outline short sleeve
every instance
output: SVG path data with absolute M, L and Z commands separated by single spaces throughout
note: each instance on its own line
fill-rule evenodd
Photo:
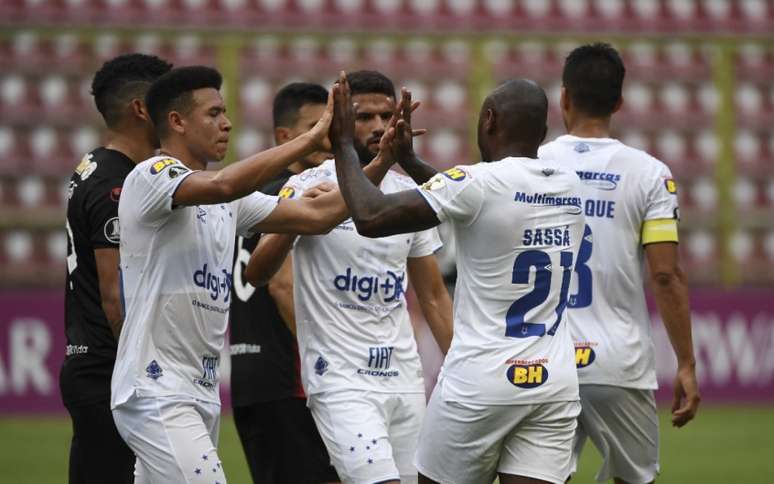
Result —
M 89 229 L 89 240 L 94 248 L 118 248 L 120 241 L 120 229 L 118 221 L 118 203 L 124 181 L 124 177 L 109 177 L 96 180 L 86 196 L 85 205 Z
M 133 203 L 137 203 L 140 221 L 149 225 L 160 225 L 173 211 L 173 196 L 179 186 L 185 178 L 194 172 L 174 158 L 156 158 L 138 165 L 133 174 L 131 188 L 134 192 Z
M 679 219 L 679 206 L 677 192 L 677 186 L 668 167 L 661 163 L 658 172 L 650 181 L 649 186 L 645 187 L 647 191 L 646 206 L 645 211 L 644 220 L 667 219 Z
M 433 228 L 415 233 L 413 238 L 411 247 L 408 256 L 412 258 L 428 256 L 433 254 L 443 246 L 440 237 L 436 228 Z
M 276 208 L 279 197 L 264 194 L 259 192 L 255 192 L 232 203 L 236 206 L 237 220 L 237 224 L 236 228 L 237 234 L 248 238 L 253 236 L 253 227 L 262 221 Z
M 475 219 L 482 207 L 484 200 L 483 191 L 480 183 L 471 167 L 463 166 L 458 166 L 438 173 L 418 189 L 420 193 L 427 201 L 436 213 L 440 221 L 444 222 L 450 219 L 464 223 L 468 223 Z

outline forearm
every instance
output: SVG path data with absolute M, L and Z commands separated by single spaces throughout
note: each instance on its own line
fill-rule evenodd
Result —
M 244 272 L 244 278 L 254 286 L 259 287 L 268 284 L 270 280 L 280 269 L 285 261 L 293 246 L 296 236 L 292 234 L 267 234 L 262 236 L 258 244 L 252 254 Z
M 293 289 L 292 285 L 288 286 L 282 283 L 276 284 L 272 281 L 270 281 L 268 287 L 269 292 L 275 303 L 279 314 L 293 335 L 296 336 L 296 327 L 294 309 Z
M 433 167 L 412 153 L 411 156 L 405 159 L 397 159 L 398 163 L 403 169 L 414 181 L 416 183 L 420 185 L 426 182 L 435 175 L 438 171 Z
M 663 321 L 678 362 L 679 367 L 695 365 L 695 358 L 693 349 L 688 290 L 684 273 L 679 269 L 671 273 L 655 274 L 652 278 L 652 288 L 657 306 Z
M 113 335 L 117 341 L 119 337 L 123 322 L 122 308 L 119 297 L 117 293 L 114 297 L 102 298 L 102 308 L 105 314 Z
M 452 305 L 448 293 L 440 294 L 428 301 L 422 302 L 420 304 L 422 312 L 439 347 L 444 355 L 447 353 L 450 346 L 453 334 L 452 317 Z

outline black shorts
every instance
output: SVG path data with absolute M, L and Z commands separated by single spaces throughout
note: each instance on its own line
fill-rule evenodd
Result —
M 292 397 L 276 401 L 258 403 L 248 406 L 234 408 L 234 421 L 247 458 L 254 484 L 315 484 L 340 481 L 333 466 L 304 399 Z
M 134 482 L 134 472 L 135 456 L 120 436 L 115 426 L 108 400 L 97 403 L 78 405 L 67 405 L 73 424 L 73 436 L 70 449 L 69 470 L 69 484 L 103 484 L 107 483 L 130 484 Z

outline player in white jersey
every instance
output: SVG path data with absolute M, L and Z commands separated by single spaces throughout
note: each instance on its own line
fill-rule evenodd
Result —
M 451 338 L 451 302 L 434 255 L 441 243 L 435 229 L 374 240 L 359 235 L 349 218 L 326 235 L 300 237 L 293 247 L 292 257 L 295 315 L 304 389 L 309 398 L 308 403 L 340 478 L 346 483 L 415 482 L 417 475 L 413 460 L 425 406 L 423 373 L 404 297 L 409 280 L 415 289 L 420 307 L 444 352 Z M 360 70 L 348 76 L 358 111 L 356 124 L 358 160 L 365 165 L 377 155 L 380 140 L 393 115 L 394 89 L 392 82 L 381 73 Z M 257 284 L 268 275 L 259 268 L 276 264 L 293 244 L 294 237 L 272 235 L 261 241 L 245 272 L 247 279 Z M 294 199 L 322 181 L 336 182 L 335 161 L 330 160 L 290 178 L 279 195 Z M 408 177 L 389 171 L 380 186 L 387 194 L 417 187 Z M 408 96 L 402 105 L 410 111 L 411 102 Z
M 428 408 L 416 457 L 421 482 L 438 482 L 446 484 L 491 482 L 497 473 L 502 484 L 550 482 L 563 483 L 569 474 L 573 437 L 580 408 L 572 342 L 563 321 L 571 273 L 578 255 L 584 224 L 578 175 L 552 161 L 536 160 L 537 149 L 546 132 L 547 101 L 543 90 L 531 81 L 513 80 L 497 88 L 483 103 L 479 121 L 479 146 L 484 163 L 456 167 L 436 175 L 419 189 L 385 195 L 365 180 L 352 147 L 352 109 L 344 79 L 334 87 L 334 117 L 331 129 L 339 185 L 359 231 L 366 236 L 377 237 L 425 229 L 443 222 L 451 223 L 456 235 L 458 275 L 454 306 L 454 337 Z M 400 120 L 396 127 L 396 143 L 406 139 L 405 127 Z
M 569 326 L 575 343 L 582 407 L 577 438 L 576 460 L 588 436 L 603 455 L 604 463 L 596 479 L 635 484 L 653 482 L 658 472 L 658 421 L 653 393 L 657 386 L 650 322 L 643 289 L 644 258 L 648 263 L 654 296 L 678 360 L 672 421 L 675 426 L 682 426 L 694 417 L 699 401 L 694 365 L 687 288 L 679 262 L 677 244 L 678 203 L 676 186 L 668 166 L 648 154 L 610 138 L 611 115 L 622 106 L 621 90 L 625 71 L 620 55 L 609 45 L 596 44 L 578 47 L 568 57 L 564 68 L 561 107 L 568 133 L 541 147 L 539 157 L 560 162 L 564 167 L 575 170 L 581 178 L 587 227 L 571 288 L 568 309 Z
M 219 90 L 222 78 L 216 70 L 201 66 L 174 69 L 157 80 L 148 91 L 146 104 L 162 146 L 162 155 L 140 162 L 126 179 L 118 209 L 123 235 L 119 251 L 126 314 L 111 385 L 111 406 L 118 430 L 137 457 L 136 474 L 137 483 L 226 482 L 216 451 L 220 407 L 218 389 L 219 356 L 223 347 L 231 294 L 233 247 L 236 233 L 247 234 L 256 231 L 290 231 L 294 233 L 321 233 L 347 214 L 339 193 L 327 193 L 298 201 L 283 201 L 255 192 L 257 188 L 297 158 L 325 148 L 331 108 L 307 135 L 214 172 L 205 171 L 207 161 L 220 161 L 226 153 L 231 126 Z

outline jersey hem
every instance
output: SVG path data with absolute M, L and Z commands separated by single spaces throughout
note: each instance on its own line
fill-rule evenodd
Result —
M 653 384 L 637 384 L 626 382 L 622 383 L 618 382 L 600 381 L 594 380 L 589 381 L 579 381 L 579 385 L 598 385 L 615 387 L 626 388 L 641 390 L 656 390 L 659 388 L 657 383 Z

